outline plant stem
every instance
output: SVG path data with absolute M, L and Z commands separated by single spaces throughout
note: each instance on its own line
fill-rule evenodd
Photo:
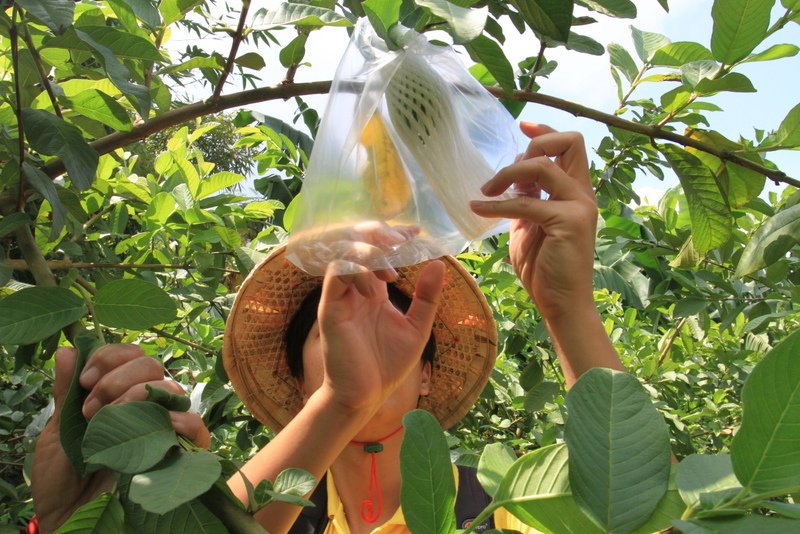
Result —
M 630 88 L 620 101 L 615 113 L 618 113 L 624 108 L 633 92 L 637 87 L 646 71 L 649 70 L 651 65 L 649 63 L 645 63 L 639 71 L 637 75 L 631 83 Z
M 239 46 L 243 38 L 245 21 L 250 5 L 250 0 L 243 0 L 240 15 L 236 32 L 233 37 L 230 52 L 224 69 L 220 76 L 212 96 L 210 100 L 214 101 L 219 99 L 227 78 L 232 72 Z
M 541 67 L 541 66 L 547 46 L 543 39 L 540 43 L 540 49 L 535 63 L 530 72 L 530 78 L 524 90 L 530 92 L 535 82 L 535 78 L 536 74 Z
M 42 84 L 45 89 L 52 104 L 54 112 L 58 117 L 63 119 L 63 115 L 57 100 L 51 84 L 46 72 L 40 55 L 36 49 L 29 31 L 28 32 L 27 26 L 23 25 L 22 36 L 27 47 L 32 56 L 35 65 L 36 65 Z
M 23 166 L 25 158 L 25 145 L 24 124 L 22 114 L 21 88 L 20 84 L 19 63 L 18 36 L 17 20 L 18 14 L 18 7 L 15 3 L 12 13 L 12 23 L 9 29 L 9 36 L 11 48 L 13 74 L 16 100 L 15 113 L 17 122 L 18 134 L 18 193 L 16 207 L 16 211 L 23 211 L 25 200 L 25 181 L 23 173 Z
M 149 330 L 154 333 L 160 336 L 173 340 L 191 347 L 204 352 L 210 355 L 216 355 L 216 351 L 213 349 L 169 333 L 163 330 L 156 328 L 150 328 Z

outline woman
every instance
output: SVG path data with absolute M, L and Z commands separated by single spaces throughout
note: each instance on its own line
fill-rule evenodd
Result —
M 302 467 L 319 478 L 331 472 L 336 495 L 329 495 L 329 501 L 339 499 L 343 513 L 336 516 L 326 532 L 370 532 L 392 520 L 399 503 L 400 480 L 397 458 L 402 437 L 398 431 L 403 415 L 431 390 L 431 369 L 419 360 L 429 337 L 441 296 L 446 267 L 442 261 L 429 262 L 416 276 L 412 301 L 406 313 L 400 312 L 388 301 L 386 283 L 397 275 L 387 272 L 337 276 L 334 263 L 323 280 L 317 322 L 303 346 L 303 376 L 297 383 L 302 406 L 276 437 L 241 470 L 254 484 L 263 479 L 272 479 L 286 467 Z M 533 139 L 522 159 L 497 173 L 482 189 L 487 196 L 496 196 L 513 185 L 519 196 L 510 200 L 472 202 L 471 209 L 480 216 L 512 218 L 510 256 L 515 271 L 541 313 L 552 339 L 569 388 L 584 371 L 596 366 L 623 368 L 597 314 L 592 295 L 592 266 L 597 212 L 582 136 L 574 133 L 559 133 L 539 124 L 521 123 L 522 131 Z M 83 479 L 73 472 L 58 442 L 57 424 L 70 372 L 74 367 L 74 351 L 62 348 L 57 356 L 56 413 L 39 439 L 33 473 L 34 502 L 43 532 L 51 532 L 79 505 L 111 485 L 107 474 L 99 473 Z M 162 367 L 133 346 L 106 346 L 95 353 L 81 376 L 81 385 L 90 391 L 83 412 L 89 418 L 104 404 L 144 399 L 146 382 L 178 393 L 179 386 L 164 380 Z M 255 516 L 271 533 L 287 532 L 299 516 L 299 507 L 271 503 Z M 177 431 L 204 447 L 209 445 L 209 433 L 196 414 L 174 413 L 172 422 Z M 361 515 L 361 502 L 374 496 L 375 481 L 370 475 L 374 456 L 383 502 L 377 518 Z M 386 436 L 383 452 L 371 456 L 350 442 L 378 441 Z M 239 476 L 228 482 L 239 499 L 246 499 L 246 490 Z M 497 517 L 497 527 L 522 528 L 507 517 Z M 401 525 L 387 525 L 383 532 L 406 532 Z M 540 189 L 550 194 L 547 201 L 538 198 Z

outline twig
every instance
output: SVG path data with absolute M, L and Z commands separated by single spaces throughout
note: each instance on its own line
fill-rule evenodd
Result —
M 544 58 L 544 54 L 547 48 L 547 45 L 543 39 L 540 43 L 540 49 L 535 63 L 530 72 L 530 77 L 528 82 L 524 90 L 530 92 L 535 82 L 536 73 L 541 67 L 542 62 Z
M 144 84 L 148 89 L 151 87 L 152 81 L 155 65 L 155 61 L 152 61 L 148 67 L 145 74 L 145 79 Z M 157 32 L 154 45 L 157 50 L 160 49 L 163 39 L 165 30 L 162 29 Z
M 25 145 L 24 124 L 22 114 L 22 96 L 20 83 L 18 39 L 18 30 L 17 25 L 18 7 L 15 3 L 12 13 L 12 21 L 9 31 L 9 35 L 11 47 L 12 63 L 14 74 L 14 82 L 16 97 L 15 115 L 16 115 L 18 131 L 18 171 L 19 175 L 18 180 L 18 192 L 17 197 L 16 210 L 21 212 L 24 208 L 25 198 L 25 182 L 23 172 L 23 167 L 25 156 Z
M 680 320 L 673 333 L 670 337 L 668 341 L 662 350 L 659 356 L 657 367 L 661 366 L 669 353 L 675 341 L 679 335 L 683 327 L 687 320 L 685 317 Z
M 40 55 L 36 49 L 27 26 L 23 25 L 23 31 L 22 33 L 24 41 L 30 53 L 37 68 L 42 84 L 48 95 L 53 107 L 54 112 L 58 117 L 63 119 L 63 115 L 57 100 L 51 84 L 43 65 Z
M 651 67 L 650 63 L 645 63 L 641 68 L 632 82 L 630 88 L 620 101 L 618 106 L 616 112 L 620 112 L 624 107 L 627 103 L 628 97 L 629 99 L 633 92 L 638 86 L 644 73 Z
M 229 56 L 224 69 L 220 76 L 217 85 L 211 98 L 212 101 L 218 100 L 220 96 L 227 78 L 232 72 L 239 46 L 243 39 L 244 27 L 246 18 L 250 4 L 250 0 L 243 0 L 241 12 L 236 31 L 233 37 Z
M 73 269 L 83 270 L 96 269 L 144 270 L 160 270 L 169 269 L 200 270 L 197 266 L 190 264 L 137 264 L 115 263 L 91 262 L 74 262 L 67 260 L 45 260 L 46 267 L 50 270 L 61 271 Z M 19 259 L 5 259 L 4 264 L 14 270 L 25 271 L 33 271 L 33 268 L 28 261 Z M 201 270 L 210 270 L 235 274 L 240 274 L 239 270 L 216 267 L 208 267 Z
M 160 329 L 153 327 L 148 330 L 158 335 L 181 343 L 211 355 L 215 355 L 216 351 L 210 348 L 194 342 L 169 333 Z

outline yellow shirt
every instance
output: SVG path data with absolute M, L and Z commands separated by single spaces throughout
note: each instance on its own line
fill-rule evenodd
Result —
M 324 534 L 350 534 L 350 530 L 346 520 L 344 508 L 334 484 L 332 474 L 327 472 L 327 501 L 329 522 Z M 504 509 L 499 509 L 494 514 L 495 528 L 502 529 L 502 528 L 516 530 L 524 534 L 535 534 L 540 531 L 524 524 Z M 398 508 L 391 518 L 384 524 L 372 530 L 372 534 L 411 534 L 405 523 L 402 509 Z M 458 472 L 455 464 L 453 468 L 456 486 L 458 488 Z

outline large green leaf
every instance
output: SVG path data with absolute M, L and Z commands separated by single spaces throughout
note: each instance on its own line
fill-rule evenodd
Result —
M 164 458 L 169 449 L 178 444 L 168 410 L 157 404 L 143 400 L 121 404 L 103 406 L 90 420 L 85 433 L 82 450 L 86 463 L 104 466 L 116 471 L 133 474 L 142 472 L 153 467 Z
M 67 521 L 56 530 L 56 534 L 103 534 L 123 532 L 123 509 L 117 497 L 109 493 L 104 493 L 92 501 L 79 507 Z
M 563 43 L 567 42 L 572 22 L 572 15 L 574 7 L 574 0 L 510 0 L 513 5 L 522 16 L 526 24 L 536 33 Z
M 713 56 L 710 50 L 698 43 L 692 42 L 674 42 L 665 45 L 657 50 L 653 55 L 651 61 L 652 65 L 661 66 L 680 67 L 691 62 L 707 60 L 713 60 Z
M 687 521 L 677 520 L 673 523 L 677 528 L 678 532 L 685 534 L 790 534 L 796 534 L 800 528 L 800 521 L 796 520 L 755 515 L 748 515 L 743 517 L 712 519 L 692 519 Z
M 147 513 L 138 505 L 126 499 L 123 503 L 125 510 L 125 523 L 131 527 L 134 532 L 152 534 L 175 534 L 179 533 L 194 534 L 229 534 L 229 530 L 225 526 L 206 506 L 196 500 L 192 501 L 164 514 Z
M 792 44 L 777 44 L 761 52 L 751 55 L 742 62 L 747 62 L 770 61 L 783 58 L 796 56 L 800 51 L 800 47 Z
M 115 99 L 104 92 L 97 89 L 89 89 L 80 93 L 69 99 L 69 103 L 74 111 L 86 117 L 100 122 L 118 131 L 130 131 L 132 127 L 129 115 L 123 106 L 118 103 Z
M 73 323 L 86 314 L 86 307 L 82 299 L 66 288 L 35 286 L 26 288 L 11 294 L 0 301 L 0 345 L 25 345 L 40 341 L 57 332 L 64 327 Z
M 629 82 L 633 82 L 639 73 L 639 69 L 629 52 L 623 47 L 616 43 L 610 43 L 607 47 L 611 63 L 623 73 Z
M 139 279 L 123 279 L 110 282 L 102 286 L 95 295 L 94 308 L 97 320 L 102 324 L 110 327 L 143 330 L 152 326 L 173 320 L 177 312 L 177 306 L 170 296 L 162 289 L 155 284 Z
M 630 0 L 578 0 L 578 3 L 586 6 L 593 10 L 610 16 L 622 18 L 635 18 L 637 14 L 637 9 L 634 3 Z
M 700 501 L 700 494 L 741 487 L 733 471 L 730 456 L 726 454 L 708 455 L 693 454 L 683 459 L 678 466 L 676 482 L 681 496 L 687 506 L 694 506 Z
M 178 507 L 204 493 L 214 484 L 221 474 L 221 466 L 217 456 L 206 451 L 179 451 L 150 471 L 134 475 L 131 480 L 128 497 L 137 503 L 146 511 L 159 514 L 165 513 Z
M 757 92 L 749 78 L 740 73 L 733 72 L 718 78 L 712 79 L 703 79 L 698 82 L 695 87 L 696 92 L 702 95 L 709 95 L 724 91 L 733 92 Z
M 275 479 L 273 490 L 277 493 L 301 497 L 313 491 L 317 484 L 317 482 L 313 475 L 302 469 L 296 468 L 289 468 L 280 472 Z
M 501 443 L 491 443 L 485 447 L 480 457 L 477 470 L 477 477 L 482 487 L 490 496 L 494 496 L 497 492 L 503 477 L 517 459 L 517 457 L 513 449 L 506 445 Z
M 683 149 L 672 145 L 663 145 L 661 149 L 671 166 L 678 176 L 684 191 L 688 203 L 692 228 L 693 243 L 696 250 L 702 253 L 724 244 L 731 235 L 732 217 L 727 201 L 722 195 L 713 173 L 700 159 Z
M 402 481 L 401 494 L 401 505 L 409 530 L 415 533 L 447 534 L 455 531 L 454 505 L 455 501 L 455 485 L 447 442 L 439 424 L 429 412 L 422 410 L 414 410 L 403 417 L 405 432 L 400 454 L 400 464 Z
M 123 9 L 127 8 L 140 20 L 146 24 L 151 28 L 156 28 L 161 25 L 161 16 L 151 0 L 109 0 L 109 3 L 117 14 L 119 13 L 120 5 L 124 5 Z M 131 32 L 132 28 L 128 27 Z
M 610 267 L 602 265 L 595 265 L 593 272 L 593 284 L 596 289 L 604 289 L 621 294 L 627 305 L 640 309 L 644 308 L 643 303 L 638 293 L 629 280 L 625 279 L 622 275 Z
M 399 20 L 402 0 L 367 0 L 363 2 L 362 7 L 376 33 L 389 44 L 393 45 L 389 36 L 389 31 Z
M 350 21 L 332 10 L 305 4 L 282 2 L 277 7 L 270 9 L 261 9 L 256 13 L 253 23 L 254 29 L 262 30 L 282 25 L 290 25 L 314 27 L 329 26 L 353 26 Z
M 245 179 L 241 174 L 225 171 L 213 174 L 203 179 L 199 183 L 198 191 L 194 192 L 197 200 L 205 198 L 225 188 L 231 187 Z
M 717 75 L 720 69 L 719 64 L 712 60 L 702 60 L 690 62 L 681 67 L 681 79 L 684 84 L 694 89 L 701 81 L 710 79 Z
M 499 44 L 490 38 L 482 35 L 475 38 L 465 46 L 472 59 L 478 63 L 482 63 L 508 95 L 512 94 L 515 88 L 515 78 L 513 69 Z
M 63 403 L 59 428 L 60 443 L 65 454 L 75 470 L 83 475 L 86 466 L 83 457 L 81 447 L 87 425 L 87 421 L 82 412 L 83 404 L 88 392 L 79 384 L 79 378 L 82 371 L 91 355 L 101 344 L 98 338 L 86 332 L 82 332 L 76 336 L 74 344 L 78 352 L 75 367 L 68 391 Z
M 568 49 L 583 53 L 599 56 L 605 54 L 605 49 L 602 44 L 590 37 L 570 31 L 567 41 L 565 45 Z
M 648 63 L 652 61 L 657 51 L 670 44 L 670 40 L 666 36 L 656 33 L 643 31 L 631 25 L 632 37 L 636 51 L 642 61 Z
M 167 26 L 181 19 L 191 9 L 203 3 L 203 0 L 162 0 L 159 5 L 159 11 L 163 19 L 162 25 Z
M 28 184 L 32 186 L 41 196 L 49 202 L 52 210 L 52 223 L 49 236 L 49 240 L 55 240 L 59 235 L 64 226 L 66 219 L 66 210 L 61 201 L 58 192 L 59 186 L 55 185 L 50 177 L 38 168 L 31 165 L 27 161 L 22 164 L 22 174 Z
M 151 104 L 150 92 L 147 87 L 132 82 L 130 71 L 115 55 L 112 50 L 97 41 L 88 33 L 81 30 L 75 30 L 75 35 L 88 45 L 105 67 L 106 73 L 112 82 L 128 99 L 144 120 L 148 118 Z
M 99 158 L 98 154 L 84 139 L 79 129 L 55 115 L 42 110 L 25 108 L 21 111 L 25 126 L 25 132 L 32 148 L 43 154 L 60 156 L 63 160 L 69 177 L 77 189 L 82 191 L 88 189 L 94 181 Z
M 67 0 L 16 0 L 16 4 L 20 5 L 24 9 L 31 15 L 43 23 L 54 33 L 58 35 L 64 32 L 72 24 L 74 13 L 74 2 Z
M 31 224 L 31 219 L 28 214 L 20 212 L 15 212 L 0 218 L 0 238 L 13 233 L 24 226 Z
M 770 16 L 775 0 L 715 0 L 712 10 L 712 17 L 714 22 L 711 40 L 711 49 L 715 59 L 724 64 L 730 65 L 747 57 L 763 40 L 766 36 L 770 20 Z
M 565 439 L 569 450 L 570 482 L 576 503 L 607 532 L 631 532 L 644 523 L 657 507 L 668 487 L 670 466 L 670 440 L 667 425 L 636 378 L 626 373 L 595 367 L 583 374 L 566 396 L 566 403 L 569 413 L 565 429 Z
M 768 137 L 763 144 L 763 146 L 770 147 L 781 145 L 782 147 L 789 148 L 800 146 L 800 103 L 789 111 L 776 132 Z
M 147 39 L 138 35 L 114 28 L 105 26 L 82 26 L 78 29 L 71 30 L 59 37 L 50 39 L 45 42 L 45 46 L 52 48 L 62 48 L 71 50 L 94 51 L 94 46 L 82 38 L 80 34 L 88 35 L 93 42 L 105 48 L 118 57 L 123 58 L 154 61 L 159 61 L 163 59 L 157 48 Z
M 430 10 L 433 14 L 445 20 L 448 24 L 454 38 L 454 43 L 459 44 L 468 43 L 480 35 L 483 31 L 486 21 L 488 13 L 488 7 L 476 8 L 471 9 L 458 6 L 446 0 L 415 0 L 415 3 Z
M 741 277 L 755 272 L 760 269 L 767 267 L 783 257 L 788 250 L 797 242 L 800 235 L 800 203 L 785 210 L 780 211 L 759 226 L 748 241 L 737 266 L 734 276 Z
M 747 379 L 742 391 L 742 424 L 731 445 L 731 456 L 735 474 L 744 487 L 755 492 L 800 491 L 800 434 L 797 430 L 800 426 L 800 360 L 797 356 L 800 352 L 800 331 L 795 331 L 773 348 L 758 364 Z

